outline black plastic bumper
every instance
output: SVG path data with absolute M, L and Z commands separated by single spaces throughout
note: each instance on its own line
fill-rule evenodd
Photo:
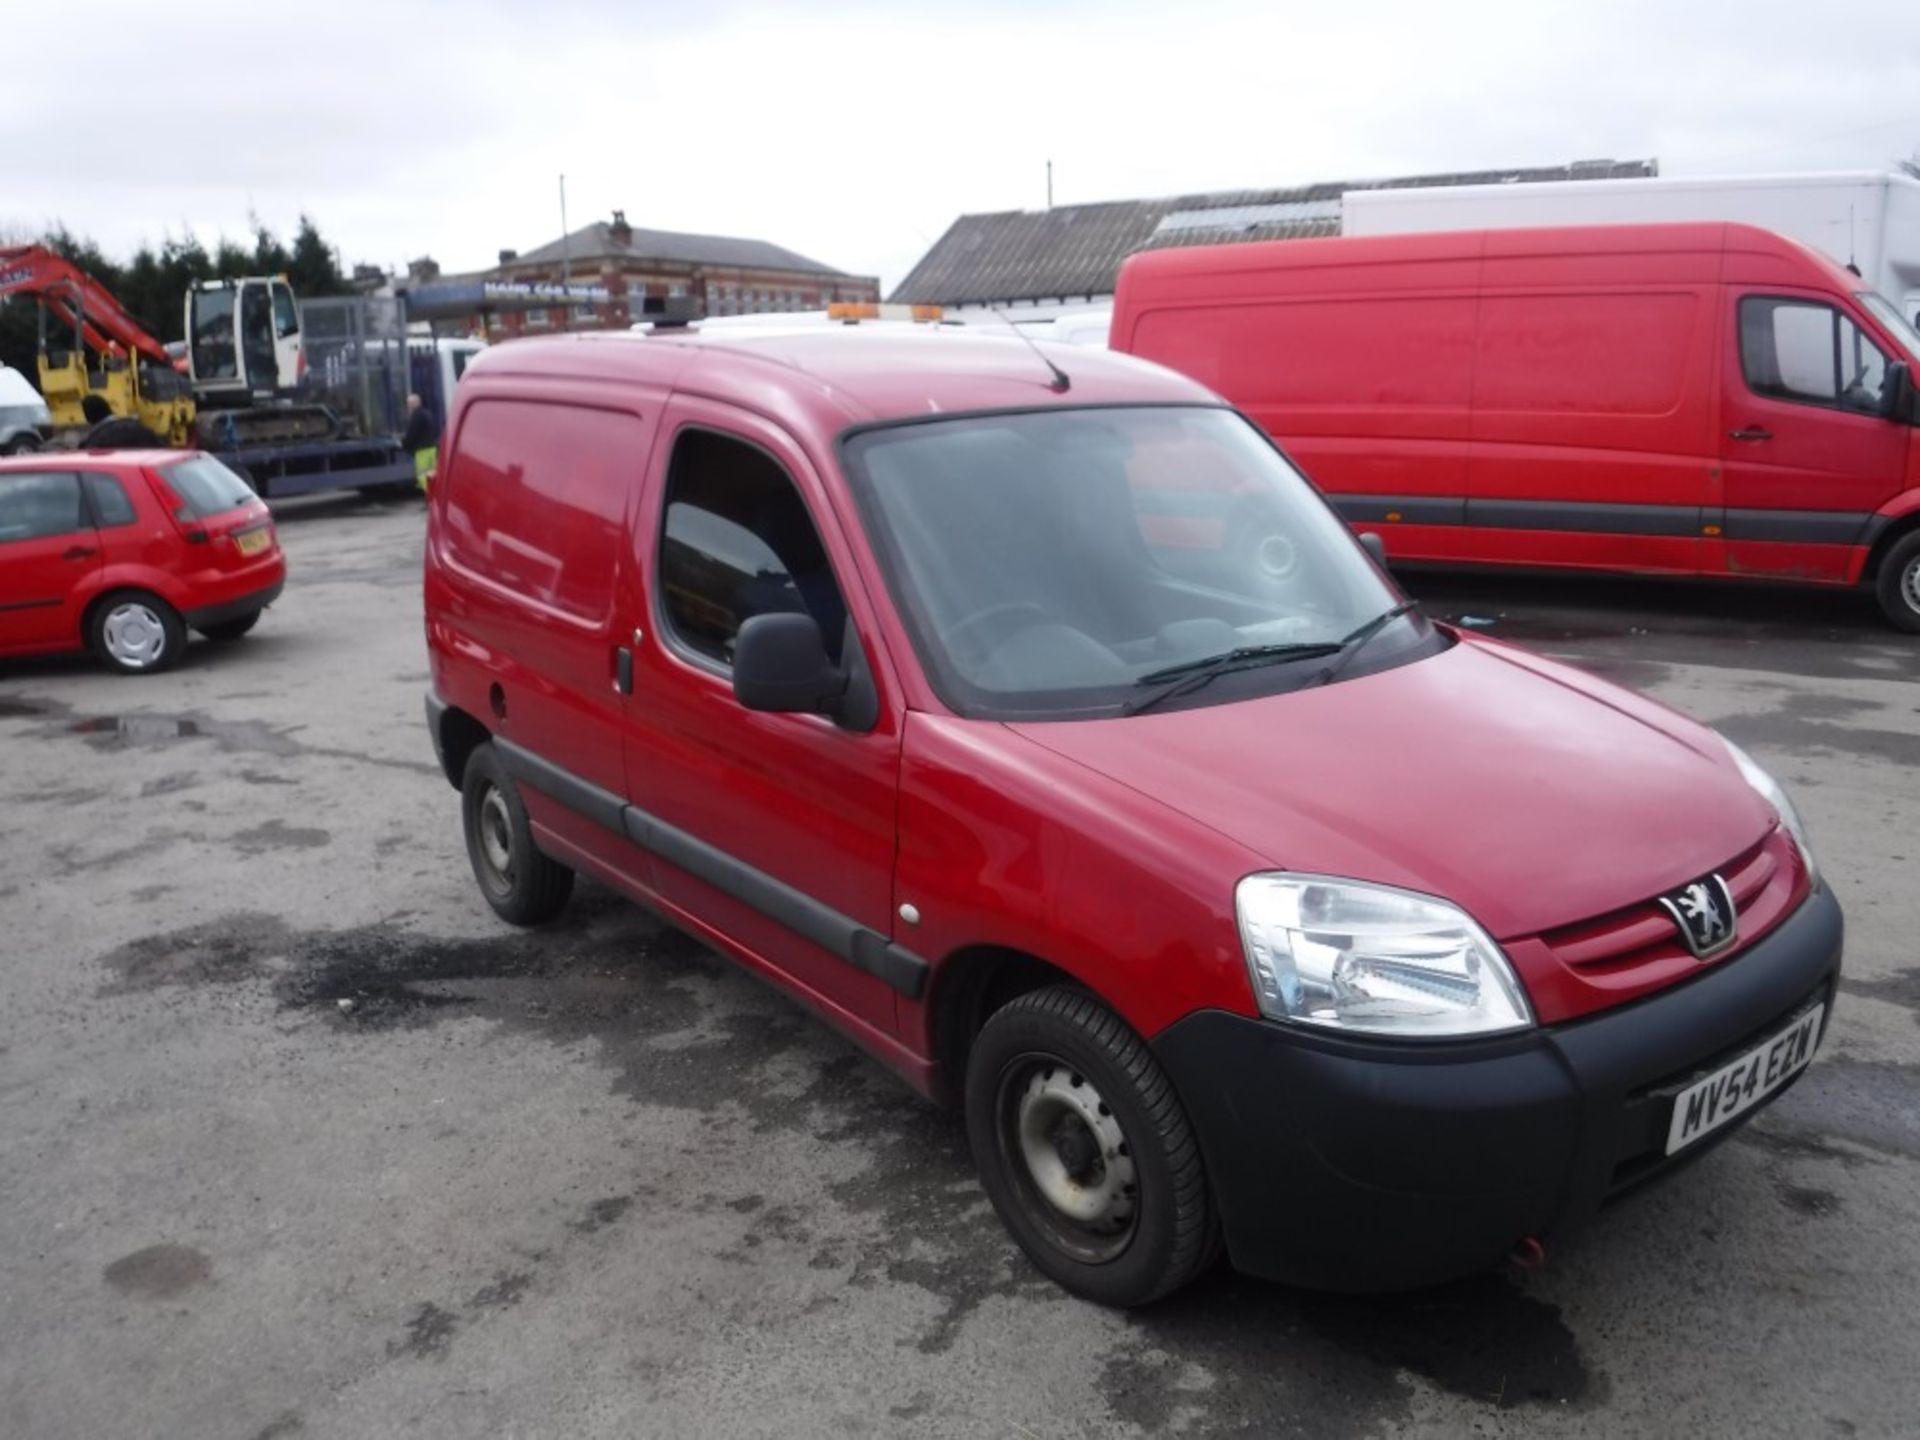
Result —
M 183 618 L 188 628 L 203 629 L 240 619 L 264 609 L 279 598 L 284 588 L 284 578 L 268 586 L 225 603 L 184 612 Z
M 1510 1038 L 1434 1046 L 1357 1041 L 1217 1011 L 1197 1012 L 1164 1031 L 1153 1044 L 1197 1128 L 1232 1262 L 1246 1273 L 1329 1290 L 1378 1291 L 1436 1283 L 1496 1266 L 1523 1238 L 1559 1234 L 1590 1216 L 1608 1199 L 1709 1149 L 1746 1118 L 1667 1158 L 1664 1149 L 1674 1093 L 1820 1001 L 1832 1006 L 1842 947 L 1842 916 L 1830 892 L 1821 888 L 1758 945 L 1688 982 L 1598 1016 Z

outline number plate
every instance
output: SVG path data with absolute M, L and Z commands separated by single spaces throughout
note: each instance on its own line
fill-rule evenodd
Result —
M 1824 1005 L 1816 1005 L 1769 1039 L 1683 1091 L 1675 1098 L 1665 1152 L 1670 1155 L 1746 1112 L 1810 1064 L 1819 1037 Z
M 235 544 L 239 554 L 246 556 L 256 555 L 266 550 L 271 542 L 270 531 L 263 529 L 241 533 L 235 536 Z

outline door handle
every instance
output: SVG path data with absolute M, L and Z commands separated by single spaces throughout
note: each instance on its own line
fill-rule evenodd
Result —
M 631 649 L 625 646 L 620 646 L 615 649 L 615 689 L 622 695 L 631 695 L 633 686 L 633 655 Z
M 1772 439 L 1772 433 L 1763 427 L 1754 426 L 1728 431 L 1728 438 L 1738 441 L 1760 441 Z
M 75 545 L 64 551 L 61 558 L 68 561 L 84 559 L 97 554 L 97 548 Z

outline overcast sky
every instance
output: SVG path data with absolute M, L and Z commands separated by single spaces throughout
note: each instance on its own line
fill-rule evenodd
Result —
M 960 212 L 1042 207 L 1046 159 L 1053 159 L 1056 203 L 1422 172 L 1656 156 L 1666 174 L 1882 167 L 1920 149 L 1920 52 L 1911 0 L 1636 3 L 1330 3 L 1080 0 L 742 4 L 647 0 L 332 0 L 328 2 L 96 0 L 84 7 L 14 0 L 6 6 L 10 61 L 0 92 L 0 232 L 36 232 L 56 219 L 117 253 L 191 229 L 205 240 L 248 235 L 250 214 L 286 234 L 304 209 L 352 261 L 395 266 L 429 253 L 448 270 L 484 267 L 502 246 L 527 250 L 559 235 L 558 174 L 566 172 L 569 222 L 576 227 L 622 206 L 634 225 L 761 237 L 892 286 Z

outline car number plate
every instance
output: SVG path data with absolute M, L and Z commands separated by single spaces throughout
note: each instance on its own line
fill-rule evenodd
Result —
M 243 533 L 236 536 L 235 541 L 238 552 L 244 556 L 250 556 L 264 552 L 270 543 L 270 532 L 263 529 Z
M 1672 1154 L 1745 1113 L 1809 1065 L 1819 1038 L 1824 1005 L 1816 1005 L 1769 1039 L 1679 1093 L 1674 1101 L 1665 1153 Z

